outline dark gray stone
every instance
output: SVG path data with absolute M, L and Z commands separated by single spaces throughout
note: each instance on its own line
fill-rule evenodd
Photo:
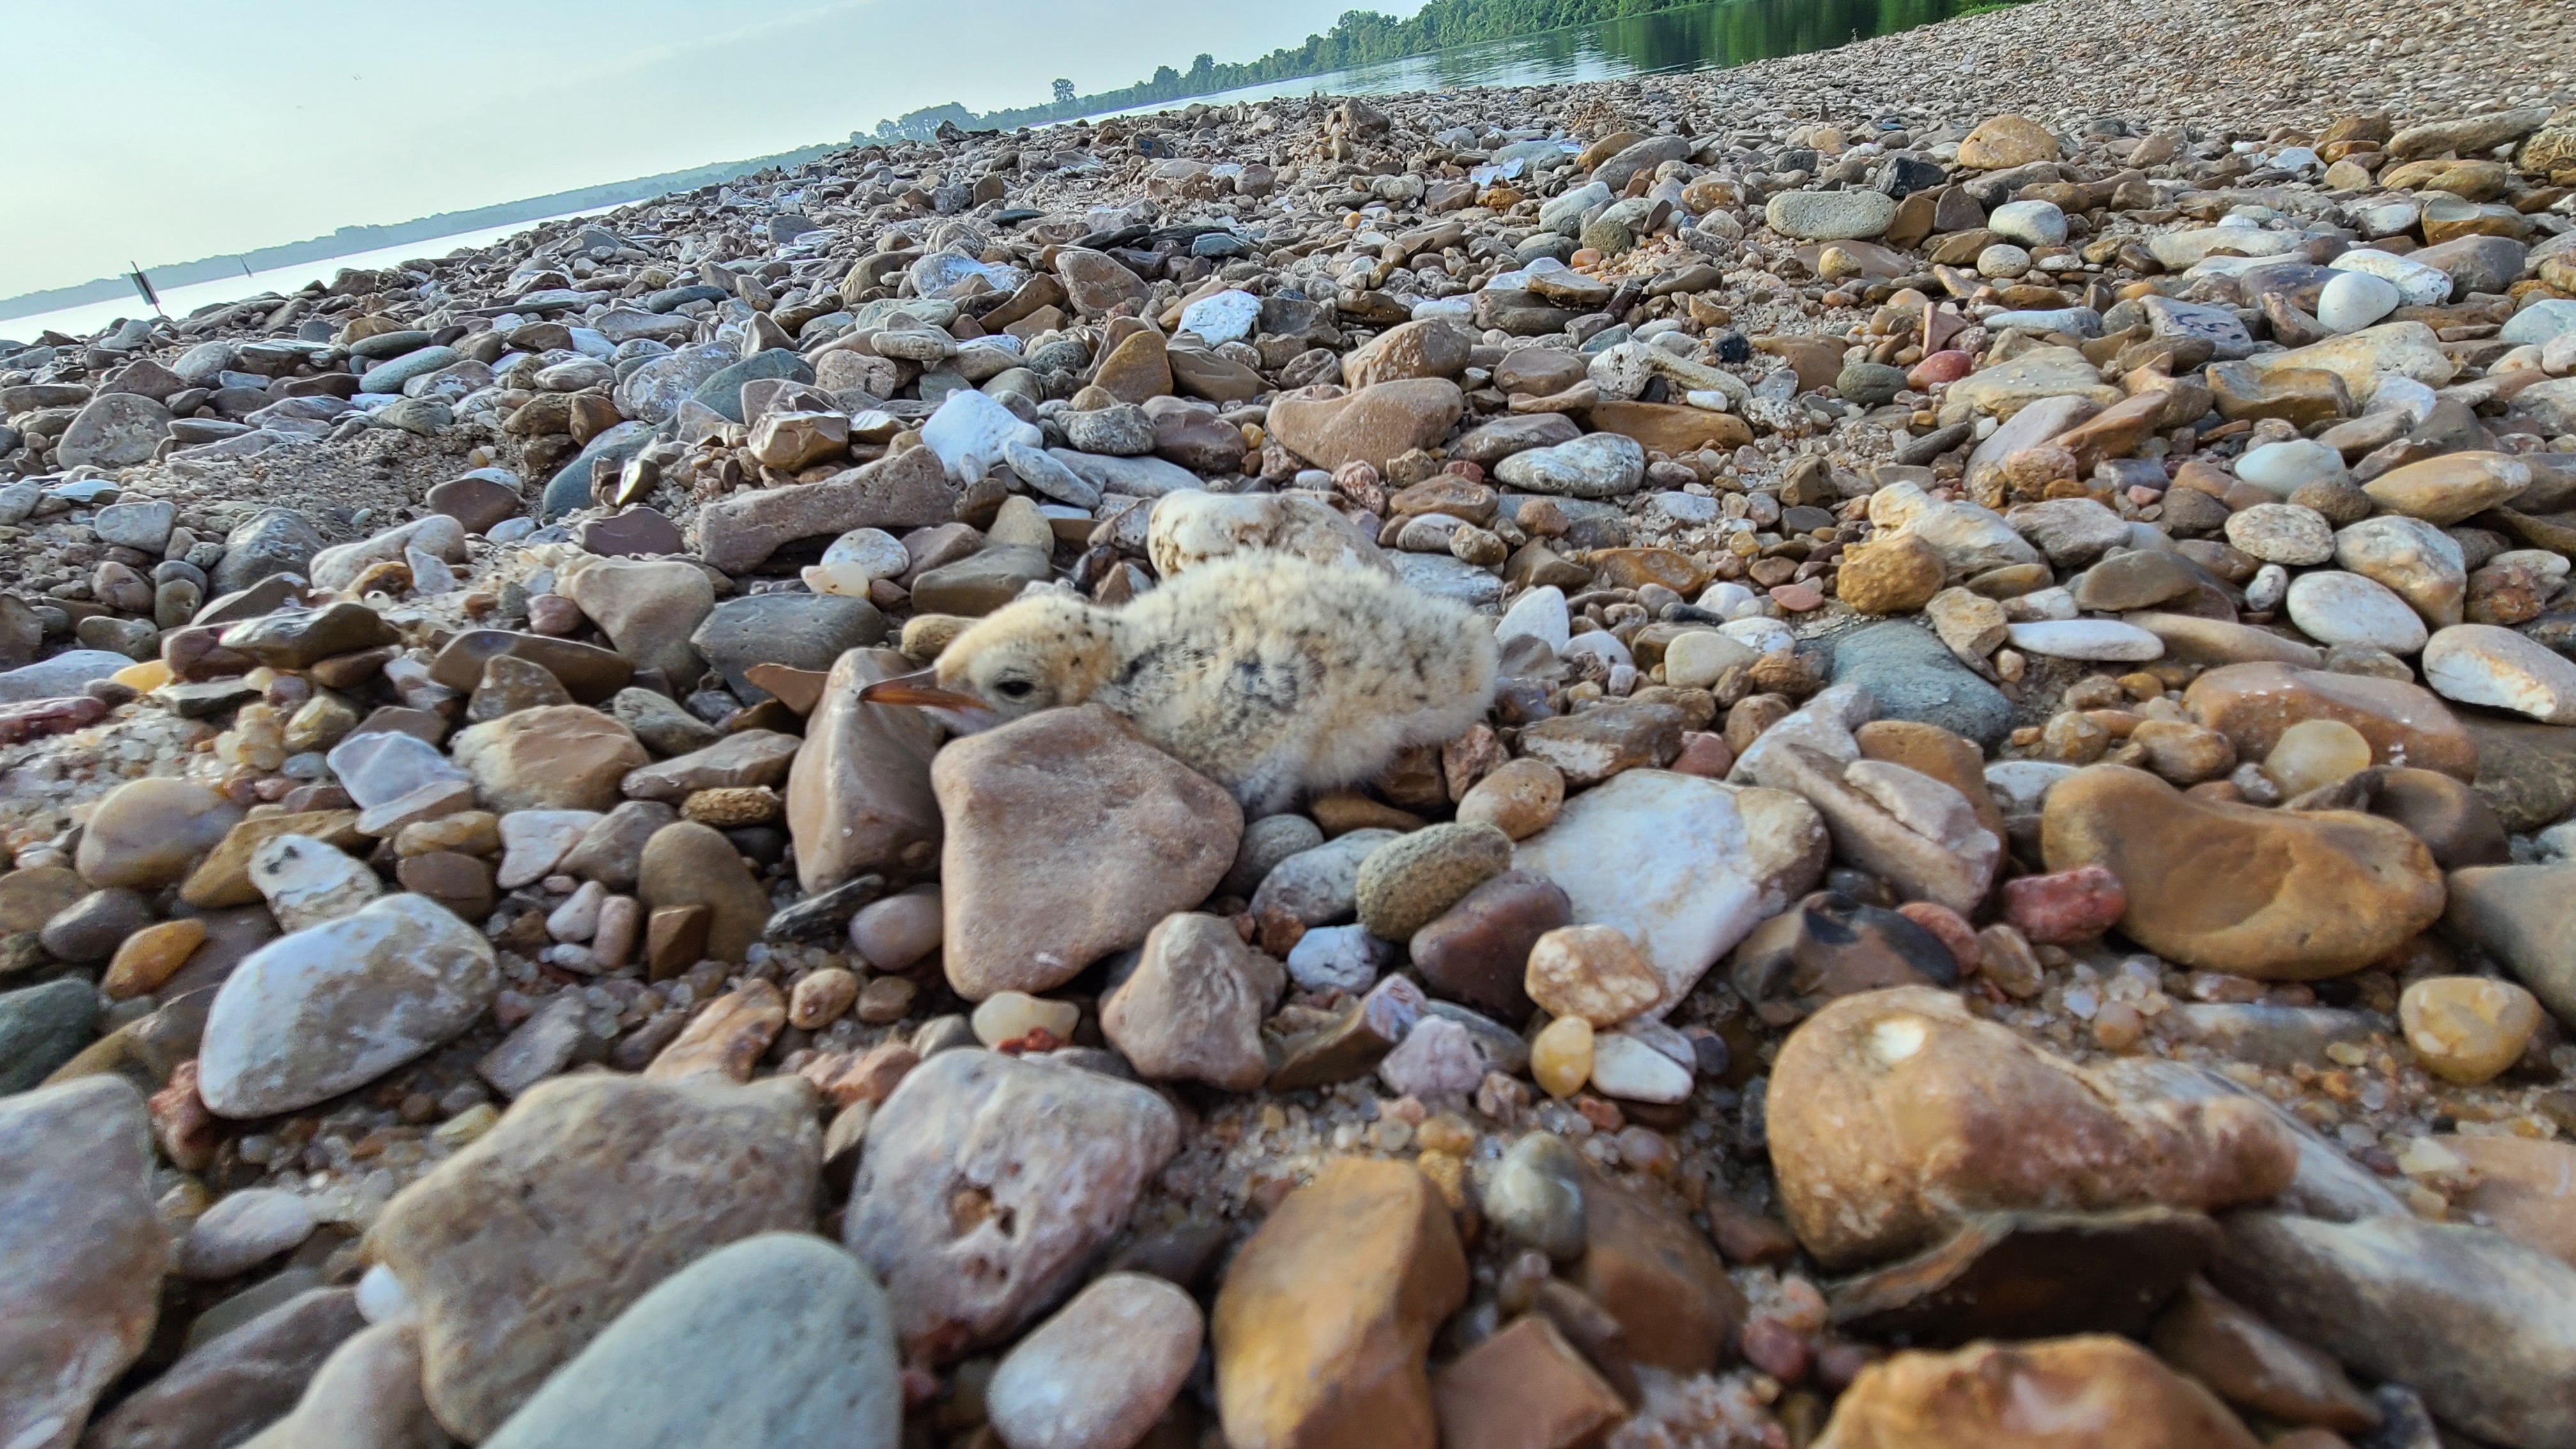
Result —
M 757 703 L 770 695 L 748 681 L 744 671 L 756 663 L 773 662 L 804 670 L 827 671 L 846 650 L 879 644 L 887 635 L 885 617 L 864 599 L 805 593 L 775 593 L 741 597 L 719 603 L 693 633 L 691 643 L 725 678 L 738 697 Z
M 212 572 L 213 589 L 219 595 L 233 593 L 272 575 L 287 574 L 307 575 L 312 557 L 326 544 L 321 534 L 302 514 L 290 509 L 270 507 L 235 527 L 225 538 L 223 556 Z
M 1878 702 L 1878 717 L 1932 723 L 1991 749 L 2012 727 L 2012 706 L 1999 690 L 1966 668 L 1934 634 L 1908 623 L 1892 621 L 1858 629 L 1835 639 L 1830 674 L 1832 684 L 1861 683 Z
M 0 1096 L 32 1089 L 91 1042 L 97 1010 L 96 992 L 85 980 L 64 978 L 0 995 Z

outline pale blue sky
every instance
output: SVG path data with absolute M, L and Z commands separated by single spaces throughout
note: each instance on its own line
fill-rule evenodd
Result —
M 130 258 L 149 266 L 327 234 L 342 224 L 382 223 L 834 140 L 909 109 L 954 100 L 981 109 L 1041 102 L 1056 75 L 1090 91 L 1133 83 L 1163 63 L 1185 68 L 1198 51 L 1240 61 L 1325 29 L 1352 0 L 1267 0 L 1257 5 L 1181 0 L 785 0 L 755 7 L 698 0 L 456 0 L 396 5 L 377 0 L 0 0 L 0 44 L 21 80 L 44 77 L 45 101 L 27 91 L 0 144 L 0 297 L 117 274 Z M 1408 15 L 1420 0 L 1393 0 L 1373 8 Z

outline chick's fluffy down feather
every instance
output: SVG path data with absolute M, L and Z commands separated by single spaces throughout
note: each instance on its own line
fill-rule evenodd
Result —
M 1200 566 L 1116 611 L 1062 596 L 1017 601 L 966 631 L 942 654 L 937 667 L 942 684 L 976 694 L 1005 718 L 1089 700 L 1126 715 L 1157 745 L 1227 787 L 1255 814 L 1283 809 L 1299 792 L 1348 784 L 1374 776 L 1407 747 L 1452 739 L 1485 716 L 1495 687 L 1497 650 L 1489 623 L 1458 604 L 1423 594 L 1378 569 L 1255 553 Z

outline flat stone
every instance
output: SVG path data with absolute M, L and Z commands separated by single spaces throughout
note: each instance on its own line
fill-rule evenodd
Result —
M 814 483 L 739 492 L 701 506 L 695 525 L 699 556 L 711 566 L 732 574 L 746 573 L 762 564 L 777 550 L 799 540 L 837 536 L 858 528 L 905 529 L 942 524 L 953 520 L 959 497 L 938 454 L 918 447 Z
M 1437 444 L 1461 413 L 1465 400 L 1455 384 L 1443 378 L 1421 378 L 1384 383 L 1331 399 L 1287 398 L 1272 404 L 1268 424 L 1282 445 L 1328 471 L 1353 461 L 1365 461 L 1382 471 L 1395 454 Z
M 2471 623 L 2448 626 L 2433 634 L 2423 650 L 2422 669 L 2427 685 L 2448 700 L 2506 710 L 2556 725 L 2576 724 L 2576 664 L 2520 633 L 2492 625 Z
M 501 982 L 493 950 L 478 930 L 422 897 L 396 894 L 337 919 L 285 936 L 253 952 L 226 978 L 209 1011 L 200 1058 L 199 1090 L 209 1109 L 234 1119 L 263 1117 L 307 1106 L 362 1085 L 454 1038 L 487 1011 Z
M 2406 1213 L 2341 1224 L 2259 1209 L 2234 1215 L 2227 1222 L 2227 1246 L 2211 1272 L 2217 1287 L 2282 1331 L 2373 1377 L 2406 1384 L 2443 1420 L 2485 1440 L 2540 1444 L 2576 1431 L 2576 1268 L 2488 1229 L 2417 1220 Z
M 2345 974 L 2393 951 L 2439 917 L 2444 906 L 2443 878 L 2422 843 L 2401 825 L 2349 812 L 2271 812 L 2244 805 L 2188 798 L 2146 772 L 2108 765 L 2087 769 L 2050 790 L 2043 817 L 2043 852 L 2052 872 L 2093 864 L 2107 867 L 2127 891 L 2121 931 L 2171 961 L 2268 980 L 2307 980 Z
M 632 1444 L 724 1441 L 751 1424 L 763 1444 L 892 1449 L 900 1441 L 903 1400 L 889 1302 L 872 1275 L 847 1253 L 803 1232 L 769 1232 L 721 1246 L 662 1281 L 627 1308 L 484 1442 L 493 1449 L 562 1449 L 605 1441 Z
M 709 612 L 691 637 L 690 644 L 720 673 L 738 696 L 756 703 L 770 696 L 750 680 L 747 672 L 754 664 L 771 663 L 804 670 L 829 670 L 846 651 L 878 645 L 889 632 L 886 618 L 865 599 L 806 593 L 774 593 L 738 597 L 724 601 Z
M 84 1442 L 121 1449 L 191 1449 L 204 1444 L 239 1442 L 291 1409 L 307 1384 L 334 1350 L 366 1326 L 353 1291 L 345 1288 L 318 1288 L 298 1295 L 197 1346 L 95 1424 Z
M 96 1401 L 135 1361 L 153 1335 L 169 1248 L 149 1177 L 156 1160 L 145 1105 L 133 1087 L 116 1075 L 98 1075 L 30 1091 L 13 1084 L 0 1099 L 0 1154 L 12 1167 L 0 1180 L 0 1294 L 12 1307 L 0 1320 L 0 1431 L 9 1443 L 65 1449 L 76 1440 Z
M 1822 871 L 1826 850 L 1823 822 L 1811 805 L 1783 791 L 1741 788 L 1661 770 L 1634 769 L 1569 800 L 1553 824 L 1517 846 L 1513 866 L 1552 880 L 1567 893 L 1575 923 L 1612 925 L 1626 931 L 1644 951 L 1664 986 L 1663 1006 L 1681 1000 L 1707 969 L 1753 927 L 1811 889 Z
M 1105 954 L 1140 941 L 1163 916 L 1202 902 L 1231 866 L 1242 831 L 1241 810 L 1225 791 L 1149 746 L 1126 722 L 1100 706 L 1044 711 L 952 744 L 933 761 L 932 780 L 948 829 L 942 857 L 946 973 L 958 994 L 977 1002 L 999 990 L 1044 991 L 1062 983 Z
M 1975 1019 L 1945 990 L 1905 987 L 1848 997 L 1829 1004 L 1792 1034 L 1774 1065 L 1769 1145 L 1789 1221 L 1802 1243 L 1828 1268 L 1846 1268 L 1925 1248 L 1949 1235 L 1968 1213 L 2017 1210 L 2094 1211 L 2147 1206 L 2202 1210 L 2272 1197 L 2288 1182 L 2296 1162 L 2291 1140 L 2260 1107 L 2226 1100 L 2183 1111 L 2139 1102 L 1997 1024 Z
M 396 1195 L 369 1230 L 369 1248 L 417 1307 L 426 1399 L 443 1426 L 484 1443 L 638 1299 L 713 1248 L 762 1233 L 811 1230 L 822 1145 L 810 1085 L 792 1076 L 748 1086 L 702 1081 L 668 1085 L 603 1073 L 544 1082 L 521 1097 L 492 1129 Z M 770 1281 L 777 1292 L 817 1291 L 824 1279 L 812 1272 Z M 657 1378 L 671 1378 L 676 1366 L 664 1354 Z M 523 1291 L 529 1282 L 547 1285 L 542 1297 Z M 706 1362 L 704 1347 L 686 1361 Z
M 504 813 L 526 809 L 603 811 L 618 803 L 621 780 L 650 760 L 629 729 L 608 714 L 580 705 L 555 705 L 524 710 L 462 730 L 451 744 L 455 761 L 468 772 L 485 807 Z

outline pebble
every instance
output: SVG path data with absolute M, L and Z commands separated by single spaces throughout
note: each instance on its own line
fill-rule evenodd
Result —
M 2518 1060 L 2543 1019 L 2540 1005 L 2530 992 L 2513 983 L 2473 977 L 2431 977 L 2409 984 L 2399 1001 L 2399 1016 L 2407 1042 L 2426 1069 L 2446 1081 L 2473 1085 L 2490 1080 Z
M 1141 1442 L 1181 1389 L 1198 1358 L 1205 1328 L 1198 1307 L 1185 1291 L 1164 1280 L 1138 1273 L 1113 1272 L 1100 1275 L 1019 1342 L 996 1366 L 983 1394 L 987 1419 L 1008 1449 L 1118 1449 Z
M 380 1257 L 416 1308 L 422 1336 L 424 1393 L 438 1421 L 486 1442 L 647 1291 L 726 1243 L 768 1232 L 809 1230 L 822 1150 L 809 1087 L 795 1078 L 746 1086 L 710 1081 L 670 1084 L 591 1074 L 541 1083 L 516 1101 L 499 1122 L 394 1198 L 376 1221 Z M 773 1285 L 812 1281 L 812 1269 L 790 1276 L 760 1275 Z M 533 1278 L 549 1285 L 541 1300 L 516 1289 Z

